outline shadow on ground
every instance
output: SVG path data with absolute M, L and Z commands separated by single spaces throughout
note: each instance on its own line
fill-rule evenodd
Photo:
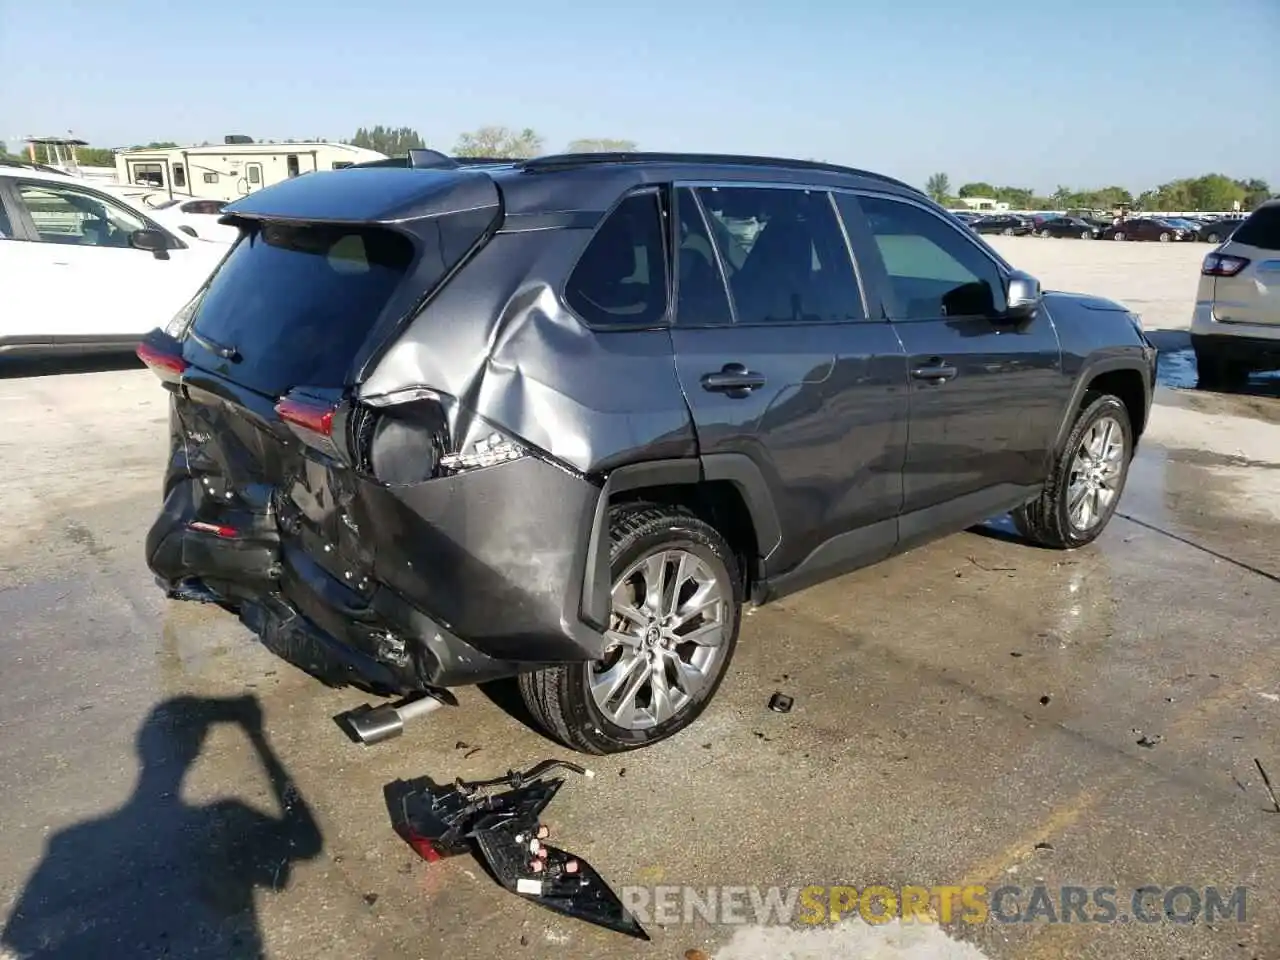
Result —
M 22 956 L 67 960 L 97 957 L 259 958 L 265 954 L 253 896 L 258 888 L 281 890 L 289 884 L 292 865 L 319 856 L 323 842 L 317 823 L 266 739 L 257 697 L 218 699 L 184 696 L 165 701 L 152 710 L 136 736 L 141 771 L 134 793 L 121 808 L 102 817 L 68 827 L 50 838 L 43 858 L 14 905 L 0 944 Z M 271 816 L 237 799 L 226 798 L 204 805 L 190 805 L 182 799 L 183 778 L 200 755 L 207 733 L 218 723 L 241 727 L 269 779 L 280 816 Z

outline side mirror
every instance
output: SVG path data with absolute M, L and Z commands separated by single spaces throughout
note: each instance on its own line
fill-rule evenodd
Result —
M 141 229 L 130 234 L 130 245 L 137 249 L 149 251 L 158 259 L 169 259 L 168 250 L 170 246 L 169 238 L 159 230 L 147 229 Z
M 1014 271 L 1008 276 L 1005 317 L 1014 320 L 1023 320 L 1031 317 L 1037 310 L 1042 298 L 1040 282 L 1034 277 L 1022 271 Z

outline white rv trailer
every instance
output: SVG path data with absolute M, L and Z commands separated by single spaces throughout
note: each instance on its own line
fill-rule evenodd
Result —
M 340 169 L 359 163 L 386 158 L 384 154 L 347 144 L 324 142 L 277 142 L 247 143 L 233 142 L 209 146 L 122 150 L 115 154 L 118 183 L 135 187 L 147 187 L 152 192 L 175 197 L 186 196 L 226 201 L 232 201 L 264 187 L 308 172 Z

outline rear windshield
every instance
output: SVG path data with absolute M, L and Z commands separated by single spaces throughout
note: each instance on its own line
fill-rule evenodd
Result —
M 406 273 L 414 257 L 414 247 L 407 237 L 387 230 L 360 227 L 268 224 L 249 231 L 238 241 L 211 282 L 198 307 L 184 353 L 189 361 L 220 373 L 260 393 L 276 397 L 297 386 L 341 386 L 356 353 Z
M 1260 207 L 1251 214 L 1238 228 L 1231 237 L 1232 241 L 1268 250 L 1280 250 L 1280 204 Z

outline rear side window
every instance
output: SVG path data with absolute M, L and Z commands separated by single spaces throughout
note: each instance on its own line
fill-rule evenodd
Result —
M 415 254 L 409 238 L 387 230 L 350 227 L 269 224 L 250 230 L 239 240 L 213 278 L 199 306 L 184 351 L 190 361 L 219 372 L 263 394 L 275 397 L 297 386 L 342 386 L 353 358 L 407 272 Z M 239 358 L 228 361 L 217 354 L 220 349 Z
M 678 245 L 676 255 L 678 269 L 676 322 L 686 326 L 724 325 L 732 322 L 732 314 L 716 250 L 692 190 L 687 187 L 676 190 L 676 208 Z
M 1275 205 L 1259 207 L 1239 226 L 1231 237 L 1232 241 L 1268 250 L 1280 250 L 1280 204 Z
M 592 326 L 633 325 L 638 327 L 655 325 L 663 320 L 667 312 L 668 286 L 660 198 L 655 191 L 630 196 L 623 200 L 606 219 L 589 242 L 568 280 L 565 291 L 566 302 L 585 321 Z
M 738 324 L 767 324 L 797 322 L 836 322 L 862 319 L 864 314 L 857 280 L 844 236 L 829 194 L 821 190 L 785 189 L 746 187 L 707 187 L 697 191 L 712 230 L 726 273 Z

